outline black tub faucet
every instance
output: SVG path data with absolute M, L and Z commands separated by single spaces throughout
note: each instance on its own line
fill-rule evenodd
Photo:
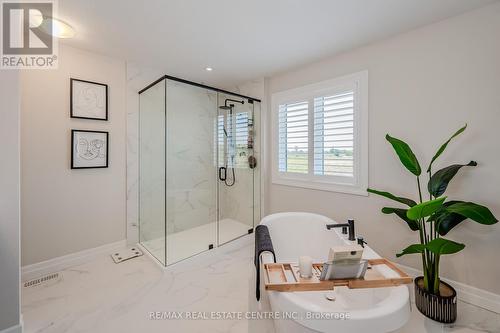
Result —
M 329 231 L 331 228 L 335 228 L 342 227 L 342 233 L 346 234 L 346 227 L 348 230 L 348 240 L 351 241 L 355 241 L 356 239 L 355 237 L 354 220 L 350 219 L 349 218 L 348 223 L 342 224 L 327 224 L 326 227 Z

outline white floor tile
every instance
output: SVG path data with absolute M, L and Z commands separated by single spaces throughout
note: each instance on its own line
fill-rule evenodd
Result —
M 142 332 L 146 333 L 187 332 L 220 332 L 249 333 L 249 322 L 245 320 L 228 319 L 224 320 L 153 320 L 149 318 L 150 312 L 177 311 L 201 312 L 222 311 L 248 311 L 251 300 L 249 289 L 255 287 L 250 283 L 253 272 L 253 235 L 248 235 L 222 247 L 178 263 L 163 270 L 146 255 L 115 265 L 109 256 L 103 256 L 89 263 L 62 271 L 62 278 L 57 282 L 50 285 L 27 288 L 22 288 L 22 308 L 25 333 L 77 333 L 115 333 Z M 461 333 L 484 332 L 500 332 L 500 315 L 460 302 L 459 307 L 459 319 L 455 325 L 443 326 L 423 317 L 414 306 L 410 322 L 400 332 L 405 333 L 429 333 L 448 332 Z

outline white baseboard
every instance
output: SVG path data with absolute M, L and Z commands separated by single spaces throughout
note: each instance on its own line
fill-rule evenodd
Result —
M 21 323 L 19 324 L 6 329 L 1 330 L 0 333 L 21 333 L 23 332 L 23 328 Z
M 118 242 L 112 243 L 97 247 L 70 254 L 34 264 L 21 267 L 21 277 L 23 282 L 35 278 L 48 274 L 57 272 L 71 267 L 77 265 L 85 263 L 90 261 L 97 256 L 104 254 L 110 254 L 116 250 L 126 247 L 126 239 Z
M 483 308 L 496 313 L 500 313 L 500 295 L 487 291 L 459 282 L 449 279 L 443 278 L 444 281 L 452 285 L 456 289 L 458 298 L 459 299 L 470 304 Z M 423 275 L 422 271 L 403 265 L 399 264 L 397 265 L 406 272 L 413 277 L 419 276 Z

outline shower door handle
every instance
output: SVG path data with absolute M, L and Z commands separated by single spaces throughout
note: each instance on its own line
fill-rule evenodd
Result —
M 227 177 L 227 169 L 224 167 L 220 167 L 218 171 L 219 171 L 219 178 L 221 181 L 225 181 Z

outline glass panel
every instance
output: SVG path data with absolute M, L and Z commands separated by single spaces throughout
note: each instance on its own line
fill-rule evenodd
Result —
M 167 164 L 166 168 L 167 180 L 167 264 L 171 264 L 206 250 L 211 246 L 216 246 L 217 227 L 216 222 L 217 215 L 216 158 L 215 132 L 216 128 L 217 92 L 171 80 L 167 80 L 167 92 L 166 96 L 167 112 Z
M 248 102 L 248 100 L 230 95 L 219 93 L 218 101 L 220 106 L 217 120 L 218 128 L 217 134 L 218 144 L 218 162 L 221 176 L 218 181 L 219 191 L 219 221 L 218 244 L 222 244 L 248 233 L 249 229 L 253 229 L 254 223 L 254 169 L 250 167 L 250 158 L 255 157 L 255 133 L 254 104 Z M 256 160 L 258 166 L 260 161 Z
M 160 82 L 140 94 L 140 115 L 139 119 L 140 141 L 139 217 L 140 243 L 164 265 L 169 265 L 244 235 L 260 220 L 261 207 L 260 194 L 261 141 L 259 136 L 261 111 L 260 103 L 226 94 L 220 94 L 215 91 L 167 79 Z M 219 179 L 219 166 L 225 170 L 226 179 Z
M 157 259 L 164 265 L 166 264 L 165 243 L 165 132 L 165 81 L 161 81 L 154 86 L 140 94 L 139 132 L 140 140 L 139 166 L 140 170 L 139 181 L 139 235 L 140 243 Z
M 253 128 L 254 146 L 253 153 L 256 160 L 256 164 L 253 170 L 254 185 L 253 194 L 253 203 L 254 207 L 253 212 L 253 227 L 257 225 L 261 219 L 261 169 L 262 163 L 261 154 L 262 150 L 261 143 L 261 130 L 260 126 L 261 122 L 261 102 L 254 102 L 253 119 Z

